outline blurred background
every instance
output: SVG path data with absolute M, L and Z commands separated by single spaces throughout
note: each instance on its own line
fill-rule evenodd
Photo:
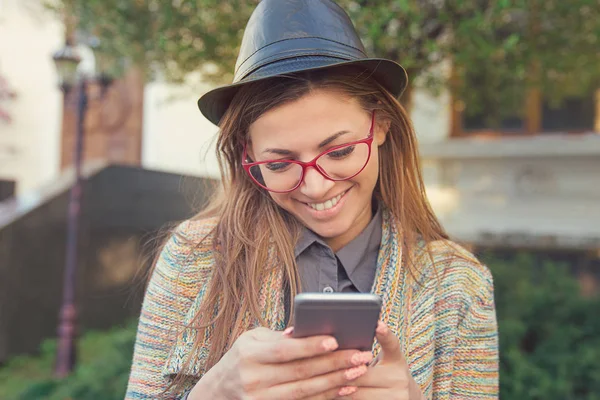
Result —
M 215 154 L 216 127 L 202 117 L 195 104 L 198 97 L 212 87 L 230 81 L 243 28 L 257 1 L 175 0 L 0 0 L 0 399 L 120 399 L 124 395 L 147 268 L 169 226 L 193 215 L 203 204 L 219 175 Z M 419 139 L 426 188 L 433 208 L 452 237 L 476 253 L 494 274 L 500 334 L 502 399 L 600 399 L 600 5 L 597 0 L 338 0 L 356 24 L 370 54 L 395 59 L 408 70 L 411 84 L 401 100 L 411 113 Z

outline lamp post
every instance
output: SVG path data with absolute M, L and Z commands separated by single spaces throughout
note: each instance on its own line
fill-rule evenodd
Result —
M 63 297 L 59 317 L 58 338 L 58 345 L 55 374 L 59 378 L 65 377 L 72 371 L 76 361 L 76 345 L 75 341 L 76 333 L 77 312 L 75 300 L 78 254 L 78 238 L 83 186 L 82 170 L 85 130 L 84 126 L 88 103 L 88 96 L 87 91 L 88 81 L 95 79 L 78 74 L 78 66 L 81 59 L 70 40 L 67 40 L 65 46 L 52 55 L 56 65 L 59 77 L 60 86 L 64 94 L 65 106 L 68 104 L 69 94 L 75 87 L 77 91 L 77 110 L 74 158 L 75 181 L 70 191 L 67 219 L 66 258 L 63 280 Z M 103 90 L 111 83 L 102 73 L 100 80 Z

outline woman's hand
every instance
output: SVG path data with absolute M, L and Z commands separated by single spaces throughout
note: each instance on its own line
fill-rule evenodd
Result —
M 381 351 L 377 358 L 366 374 L 354 381 L 352 385 L 359 388 L 355 391 L 335 399 L 371 400 L 369 399 L 403 400 L 422 400 L 424 398 L 417 383 L 413 379 L 411 375 L 406 361 L 402 353 L 400 343 L 398 339 L 383 322 L 379 322 L 376 332 L 376 336 L 378 341 L 381 346 Z
M 356 350 L 347 350 L 335 351 L 339 345 L 333 337 L 320 336 L 298 339 L 289 338 L 290 330 L 283 333 L 263 328 L 258 328 L 241 335 L 232 347 L 216 365 L 201 378 L 188 397 L 189 400 L 211 399 L 244 400 L 272 400 L 288 399 L 333 400 L 340 394 L 351 393 L 357 389 L 351 383 L 367 372 L 367 364 L 372 361 L 372 352 L 360 352 Z

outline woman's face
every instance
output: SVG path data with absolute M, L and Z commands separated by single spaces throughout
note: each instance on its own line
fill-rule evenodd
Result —
M 371 114 L 363 110 L 357 101 L 332 91 L 317 90 L 294 102 L 283 105 L 267 112 L 251 125 L 249 130 L 250 138 L 248 153 L 254 161 L 289 159 L 309 162 L 324 151 L 343 144 L 367 138 L 371 125 Z M 326 178 L 313 167 L 307 168 L 303 181 L 297 189 L 288 193 L 277 193 L 269 192 L 275 202 L 297 218 L 302 224 L 322 237 L 336 251 L 354 239 L 368 224 L 372 216 L 372 196 L 378 177 L 378 147 L 384 143 L 387 134 L 382 124 L 375 124 L 373 130 L 374 139 L 371 146 L 371 156 L 365 168 L 352 179 L 344 181 L 333 181 Z

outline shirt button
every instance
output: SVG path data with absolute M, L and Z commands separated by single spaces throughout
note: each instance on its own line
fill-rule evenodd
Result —
M 334 291 L 334 289 L 332 287 L 328 286 L 323 289 L 323 293 L 333 293 Z

